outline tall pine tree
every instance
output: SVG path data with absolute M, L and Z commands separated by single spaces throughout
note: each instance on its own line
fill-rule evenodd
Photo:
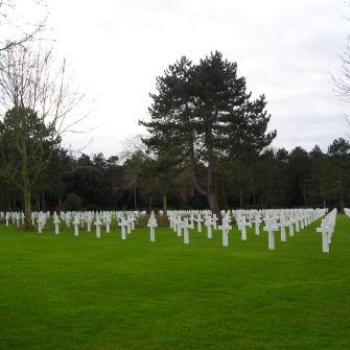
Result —
M 265 147 L 269 145 L 276 135 L 275 131 L 268 133 L 266 131 L 270 117 L 266 111 L 266 101 L 263 95 L 252 101 L 251 93 L 247 92 L 245 78 L 237 76 L 237 63 L 225 60 L 220 52 L 215 52 L 201 60 L 198 64 L 194 64 L 184 56 L 165 71 L 163 76 L 157 78 L 157 93 L 151 95 L 153 102 L 149 110 L 151 117 L 151 122 L 140 121 L 147 128 L 151 136 L 144 140 L 147 146 L 154 150 L 156 154 L 163 152 L 166 147 L 169 153 L 176 154 L 179 163 L 183 165 L 184 169 L 191 169 L 193 183 L 198 192 L 206 196 L 210 209 L 219 215 L 218 189 L 217 185 L 218 165 L 222 159 L 229 160 L 235 157 L 240 152 L 253 152 L 257 154 Z

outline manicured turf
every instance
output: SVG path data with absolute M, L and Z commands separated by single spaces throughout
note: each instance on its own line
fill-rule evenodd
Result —
M 47 232 L 41 234 L 20 232 L 13 228 L 0 227 L 0 349 L 81 349 L 177 349 L 298 349 L 350 349 L 350 219 L 342 215 L 338 219 L 330 256 L 321 254 L 321 236 L 315 232 L 316 223 L 283 244 L 278 242 L 274 252 L 267 251 L 267 234 L 255 237 L 251 232 L 247 242 L 241 242 L 237 230 L 231 235 L 229 248 L 222 248 L 219 232 L 211 242 L 205 238 L 205 234 L 191 233 L 191 245 L 185 247 L 175 233 L 165 228 L 157 229 L 157 243 L 148 242 L 148 230 L 139 229 L 122 242 L 118 233 L 104 234 L 98 242 L 92 234 L 82 233 L 79 238 L 74 238 L 72 232 L 66 231 L 58 236 Z

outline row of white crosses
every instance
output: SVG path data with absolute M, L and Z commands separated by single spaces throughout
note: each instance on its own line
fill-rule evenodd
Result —
M 271 251 L 275 249 L 275 232 L 280 230 L 280 238 L 281 242 L 287 242 L 287 235 L 286 228 L 289 227 L 289 236 L 293 237 L 295 234 L 321 217 L 325 215 L 325 209 L 319 209 L 315 210 L 311 209 L 303 209 L 295 210 L 275 210 L 253 211 L 235 211 L 236 220 L 240 231 L 242 240 L 247 240 L 247 235 L 246 227 L 252 227 L 254 221 L 255 225 L 255 234 L 260 235 L 260 225 L 264 220 L 265 224 L 263 228 L 268 234 L 268 247 Z
M 337 215 L 337 209 L 333 209 L 332 211 L 325 216 L 322 220 L 320 227 L 318 227 L 316 231 L 321 233 L 322 235 L 322 252 L 328 254 L 330 251 L 330 247 L 332 240 L 333 233 L 334 233 Z
M 37 214 L 36 212 L 35 218 L 37 226 L 38 233 L 42 233 L 42 231 L 44 228 L 47 222 L 49 217 L 50 217 L 50 213 L 38 212 Z M 32 218 L 32 223 L 34 224 L 35 220 L 34 222 Z
M 62 212 L 58 215 L 55 211 L 53 214 L 52 219 L 55 229 L 55 233 L 56 235 L 60 234 L 60 225 L 63 221 L 68 229 L 73 224 L 74 236 L 78 238 L 80 228 L 84 228 L 86 226 L 88 232 L 91 232 L 92 225 L 94 225 L 96 229 L 96 238 L 101 238 L 101 230 L 103 226 L 106 233 L 110 233 L 112 220 L 114 217 L 117 222 L 117 226 L 121 227 L 121 233 L 122 239 L 126 239 L 126 234 L 130 234 L 135 228 L 135 222 L 140 216 L 145 215 L 145 212 L 109 212 L 104 212 Z M 33 212 L 31 218 L 33 225 L 37 224 L 38 233 L 41 233 L 47 222 L 50 217 L 50 213 L 37 212 Z
M 167 215 L 170 223 L 170 227 L 176 232 L 177 236 L 183 239 L 184 244 L 190 244 L 190 230 L 196 229 L 199 233 L 203 232 L 203 224 L 206 228 L 207 236 L 210 240 L 213 236 L 213 230 L 220 229 L 222 232 L 222 243 L 224 247 L 229 247 L 229 234 L 236 222 L 243 241 L 248 241 L 248 229 L 254 226 L 256 235 L 260 235 L 260 225 L 264 224 L 263 229 L 268 235 L 268 247 L 271 251 L 275 249 L 275 232 L 280 231 L 280 238 L 281 242 L 286 242 L 287 238 L 286 228 L 289 228 L 289 236 L 293 237 L 299 231 L 321 217 L 325 215 L 326 211 L 321 209 L 282 209 L 278 210 L 231 210 L 221 212 L 222 218 L 222 224 L 218 227 L 218 217 L 209 210 L 197 211 L 168 211 Z M 128 235 L 135 229 L 135 223 L 138 217 L 147 214 L 144 212 L 90 212 L 84 212 L 62 212 L 58 215 L 55 211 L 53 215 L 53 221 L 55 228 L 55 234 L 59 234 L 60 230 L 60 223 L 64 222 L 68 228 L 73 224 L 74 234 L 75 238 L 79 236 L 79 229 L 86 227 L 88 232 L 91 232 L 91 226 L 94 225 L 96 230 L 96 238 L 100 239 L 102 226 L 108 234 L 110 231 L 113 217 L 120 228 L 121 239 L 126 240 Z M 38 232 L 41 233 L 50 217 L 50 213 L 36 212 L 32 212 L 32 223 L 37 225 Z M 148 221 L 147 226 L 150 230 L 150 242 L 156 241 L 155 230 L 158 226 L 154 212 L 152 212 Z M 24 216 L 19 213 L 0 213 L 0 218 L 5 219 L 7 223 L 11 222 L 18 222 L 19 219 L 24 220 Z
M 348 208 L 344 208 L 344 212 L 346 215 L 347 216 L 350 218 L 350 209 Z
M 218 219 L 216 215 L 207 210 L 203 211 L 168 211 L 167 214 L 170 224 L 170 228 L 174 230 L 178 237 L 182 237 L 184 244 L 188 245 L 190 242 L 189 230 L 197 229 L 195 230 L 199 233 L 202 233 L 203 229 L 203 223 L 206 228 L 207 234 L 207 239 L 212 239 L 213 235 L 213 230 L 220 229 L 223 231 L 223 245 L 228 247 L 228 237 L 229 231 L 233 228 L 230 225 L 231 217 L 230 213 L 224 213 L 222 225 L 218 228 Z
M 323 209 L 312 210 L 308 209 L 306 210 L 282 210 L 276 213 L 276 212 L 271 215 L 267 214 L 265 217 L 265 224 L 264 231 L 268 231 L 268 247 L 271 251 L 275 249 L 275 232 L 280 230 L 280 239 L 282 243 L 287 241 L 286 227 L 289 227 L 289 236 L 292 237 L 295 235 L 295 232 L 299 232 L 307 226 L 311 224 L 315 221 L 324 216 L 326 211 Z
M 322 209 L 282 209 L 277 210 L 242 210 L 222 211 L 222 224 L 217 228 L 217 217 L 209 211 L 167 211 L 170 224 L 170 228 L 176 232 L 178 237 L 182 237 L 185 244 L 189 244 L 189 229 L 195 229 L 194 221 L 197 223 L 197 232 L 202 233 L 202 221 L 206 227 L 208 240 L 212 238 L 213 229 L 219 228 L 222 232 L 222 243 L 224 247 L 229 247 L 229 234 L 233 226 L 233 219 L 235 219 L 243 241 L 248 241 L 248 229 L 254 226 L 256 235 L 260 235 L 260 225 L 264 224 L 263 229 L 268 235 L 268 249 L 275 250 L 275 232 L 280 231 L 280 238 L 281 242 L 287 242 L 287 233 L 286 228 L 289 228 L 289 236 L 292 237 L 298 232 L 318 219 L 326 214 L 326 210 Z
M 170 225 L 170 228 L 174 230 L 176 233 L 178 237 L 182 237 L 183 239 L 184 244 L 188 245 L 190 243 L 189 232 L 190 229 L 194 229 L 194 221 L 196 220 L 199 228 L 201 231 L 201 225 L 202 221 L 199 217 L 199 221 L 194 218 L 194 213 L 192 213 L 188 216 L 182 212 L 178 211 L 168 211 L 167 213 Z M 198 215 L 197 218 L 198 220 Z
M 176 232 L 178 237 L 182 237 L 185 244 L 189 244 L 189 230 L 195 230 L 199 233 L 203 233 L 203 224 L 206 228 L 208 240 L 212 238 L 213 229 L 216 230 L 217 228 L 218 219 L 216 215 L 207 210 L 204 211 L 168 211 L 167 214 L 170 224 L 170 228 Z
M 11 224 L 16 225 L 18 229 L 21 225 L 24 225 L 24 219 L 25 217 L 23 212 L 5 212 L 7 213 L 1 212 L 0 215 L 0 219 L 1 221 L 5 221 L 5 223 L 7 227 Z

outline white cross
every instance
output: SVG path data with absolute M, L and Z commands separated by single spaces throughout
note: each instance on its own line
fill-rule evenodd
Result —
M 227 216 L 225 215 L 222 220 L 222 225 L 220 226 L 219 227 L 220 230 L 222 230 L 222 243 L 224 247 L 228 247 L 229 245 L 229 235 L 228 237 L 229 232 L 232 228 L 233 227 L 229 224 L 229 220 Z
M 183 238 L 184 244 L 188 245 L 189 243 L 189 227 L 188 218 L 186 217 L 183 222 L 182 224 L 183 228 Z
M 125 219 L 123 215 L 120 219 L 120 221 L 118 225 L 119 226 L 121 227 L 121 238 L 122 240 L 126 240 L 127 236 L 126 238 L 126 228 L 128 225 L 128 224 Z
M 285 223 L 285 217 L 283 213 L 280 217 L 280 228 L 281 242 L 286 242 L 286 238 Z
M 101 238 L 101 233 L 100 228 L 102 224 L 99 214 L 97 214 L 95 219 L 96 233 L 96 238 L 99 239 Z
M 56 213 L 55 211 L 53 221 L 54 222 L 55 230 L 55 234 L 59 234 L 59 227 L 60 221 L 59 217 Z
M 212 239 L 213 235 L 212 237 L 212 221 L 210 215 L 207 214 L 205 217 L 205 219 L 204 223 L 207 229 L 207 237 L 208 239 Z
M 159 227 L 158 226 L 156 218 L 153 211 L 152 211 L 147 224 L 147 227 L 150 228 L 150 240 L 151 242 L 155 242 L 156 239 L 155 234 L 155 228 Z
M 264 231 L 267 231 L 268 233 L 268 249 L 270 250 L 274 250 L 275 248 L 275 240 L 274 231 L 278 231 L 278 227 L 273 219 L 269 218 L 266 218 L 265 220 L 265 224 Z
M 76 215 L 73 220 L 74 230 L 74 236 L 77 237 L 79 236 L 79 226 L 80 222 L 79 217 L 80 216 Z

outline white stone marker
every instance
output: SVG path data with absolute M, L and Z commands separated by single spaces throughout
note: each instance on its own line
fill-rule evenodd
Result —
M 247 241 L 247 231 L 246 226 L 248 225 L 246 221 L 246 217 L 243 215 L 238 221 L 239 228 L 241 232 L 241 240 L 246 241 Z
M 317 228 L 317 232 L 321 232 L 322 234 L 322 252 L 328 254 L 330 251 L 330 247 L 329 247 L 331 242 L 330 235 L 330 228 L 326 220 L 323 220 L 321 226 L 322 227 Z
M 154 212 L 152 211 L 148 221 L 147 226 L 150 230 L 150 240 L 151 242 L 155 242 L 156 239 L 155 234 L 155 228 L 159 227 L 158 226 L 156 218 Z
M 53 221 L 55 228 L 55 233 L 56 235 L 60 233 L 59 231 L 59 227 L 60 221 L 59 217 L 56 213 L 55 211 Z
M 105 227 L 106 233 L 110 233 L 110 217 L 106 217 L 105 220 Z
M 38 233 L 42 233 L 42 229 L 44 228 L 45 222 L 46 217 L 45 216 L 43 213 L 39 213 L 37 220 L 38 229 Z
M 255 235 L 260 235 L 260 226 L 261 220 L 259 215 L 256 215 L 255 220 Z
M 67 213 L 65 219 L 66 225 L 69 229 L 70 225 L 70 221 L 71 217 L 70 219 L 70 215 L 71 214 Z
M 202 224 L 203 220 L 201 214 L 198 214 L 197 217 L 196 222 L 197 220 L 197 232 L 201 233 L 202 231 Z
M 194 224 L 195 218 L 194 220 L 194 215 L 192 212 L 191 215 L 189 219 L 189 227 L 190 229 L 194 229 Z
M 96 214 L 95 222 L 96 230 L 96 238 L 99 239 L 101 238 L 101 231 L 100 229 L 102 224 L 99 214 Z
M 174 230 L 174 224 L 173 213 L 169 213 L 168 215 L 169 225 L 170 223 L 170 228 Z
M 207 237 L 208 239 L 212 239 L 213 235 L 212 234 L 212 221 L 210 215 L 206 215 L 204 223 L 207 229 Z
M 91 226 L 92 218 L 89 214 L 86 220 L 87 226 L 87 231 L 90 232 L 91 232 Z
M 135 229 L 135 222 L 136 220 L 134 215 L 131 215 L 130 218 L 131 222 L 130 220 L 131 226 L 131 231 L 134 231 Z
M 80 222 L 79 217 L 80 216 L 76 215 L 73 220 L 74 230 L 74 236 L 77 237 L 79 236 L 79 228 Z
M 289 223 L 289 235 L 290 237 L 294 237 L 295 236 L 294 227 L 293 218 L 291 217 L 290 216 L 288 221 Z
M 131 217 L 129 216 L 128 216 L 126 221 L 127 227 L 126 225 L 127 230 L 127 234 L 131 234 L 132 230 L 132 223 L 133 221 Z
M 218 228 L 222 230 L 222 241 L 223 247 L 228 247 L 229 245 L 229 232 L 232 228 L 233 227 L 229 224 L 229 220 L 227 216 L 225 215 L 222 220 L 222 225 Z
M 263 230 L 268 232 L 268 249 L 270 250 L 274 250 L 275 248 L 275 237 L 274 232 L 278 230 L 278 228 L 275 222 L 269 218 L 268 219 L 267 217 L 265 226 Z
M 286 242 L 287 239 L 286 238 L 285 221 L 285 219 L 284 215 L 281 215 L 280 218 L 280 230 L 281 242 Z
M 212 218 L 213 226 L 214 230 L 217 230 L 217 225 L 218 219 L 216 214 L 213 214 Z
M 120 219 L 120 223 L 118 224 L 121 228 L 121 238 L 122 240 L 126 240 L 126 238 L 127 240 L 126 229 L 128 225 L 123 215 Z
M 21 219 L 20 214 L 17 214 L 16 217 L 16 225 L 18 229 L 20 226 L 20 221 Z
M 189 238 L 189 227 L 188 218 L 185 218 L 182 225 L 183 227 L 183 238 L 184 244 L 188 245 L 190 243 Z
M 179 215 L 176 219 L 176 228 L 177 236 L 180 237 L 182 236 L 182 227 L 181 218 Z
M 297 215 L 295 218 L 295 232 L 300 232 L 299 218 Z

